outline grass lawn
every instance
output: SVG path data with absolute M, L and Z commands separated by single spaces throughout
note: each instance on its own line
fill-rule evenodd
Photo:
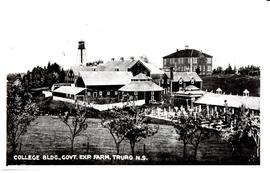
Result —
M 49 116 L 39 116 L 29 128 L 28 132 L 22 138 L 22 142 L 21 153 L 24 154 L 60 154 L 58 155 L 69 153 L 70 143 L 69 139 L 67 137 L 69 134 L 68 129 L 57 117 Z M 137 155 L 144 155 L 144 143 L 145 145 L 145 154 L 149 161 L 141 161 L 134 164 L 189 164 L 182 161 L 182 157 L 183 143 L 177 140 L 177 135 L 173 127 L 169 125 L 159 125 L 159 132 L 153 136 L 142 140 L 136 145 L 135 150 Z M 76 138 L 74 147 L 75 149 L 75 154 L 116 154 L 115 144 L 108 130 L 102 127 L 100 123 L 100 119 L 92 119 L 88 119 L 88 127 L 86 131 L 84 131 L 82 135 Z M 226 143 L 220 140 L 217 136 L 213 135 L 210 139 L 201 143 L 199 147 L 196 164 L 225 164 L 230 163 L 231 155 L 231 147 Z M 131 155 L 129 144 L 126 140 L 121 145 L 120 150 L 120 154 L 124 154 Z M 88 162 L 87 163 L 79 162 L 71 162 L 68 164 L 113 164 L 110 162 L 102 162 L 96 161 L 92 163 Z M 188 145 L 187 150 L 189 155 L 191 155 L 193 151 L 192 146 Z M 56 161 L 45 163 L 46 164 L 57 164 Z M 130 162 L 120 162 L 120 164 L 130 164 Z M 29 164 L 29 162 L 23 162 L 23 164 Z M 40 164 L 38 163 L 32 162 L 31 164 Z M 119 162 L 115 163 L 119 165 Z

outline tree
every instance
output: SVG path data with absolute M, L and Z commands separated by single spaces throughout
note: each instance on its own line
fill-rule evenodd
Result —
M 210 134 L 208 130 L 200 126 L 199 125 L 199 124 L 194 127 L 196 128 L 191 139 L 191 143 L 194 147 L 194 151 L 193 160 L 196 160 L 197 156 L 197 153 L 199 145 L 202 141 L 209 138 L 210 136 Z
M 30 124 L 30 123 L 34 121 L 38 112 L 38 110 L 36 104 L 32 102 L 32 98 L 31 94 L 25 91 L 25 89 L 22 84 L 20 79 L 16 79 L 13 83 L 7 92 L 7 135 L 8 147 L 11 147 L 10 157 L 20 152 L 20 145 L 21 147 L 20 137 L 27 132 L 27 129 Z
M 249 110 L 246 109 L 244 105 L 243 104 L 240 108 L 241 112 L 240 110 L 238 117 L 237 115 L 236 122 L 231 124 L 231 126 L 226 128 L 222 130 L 221 135 L 222 139 L 230 143 L 232 147 L 232 157 L 239 148 L 241 153 L 241 147 L 240 145 L 243 138 L 248 137 L 254 140 L 254 141 L 256 145 L 256 153 L 255 157 L 257 158 L 259 157 L 260 139 L 260 124 L 259 126 L 260 121 L 258 116 L 254 116 L 250 114 Z
M 60 120 L 68 127 L 70 133 L 68 138 L 69 138 L 71 142 L 71 146 L 70 150 L 73 155 L 74 152 L 74 144 L 75 138 L 81 134 L 81 132 L 85 131 L 87 129 L 88 125 L 86 119 L 87 121 L 86 112 L 87 114 L 86 107 L 84 106 L 80 106 L 76 103 L 75 102 L 75 106 L 70 108 L 70 110 L 66 112 L 59 116 Z
M 111 135 L 112 136 L 116 146 L 116 151 L 118 155 L 120 151 L 120 145 L 125 138 L 126 134 L 127 134 L 127 130 L 130 124 L 129 123 L 129 117 L 126 111 L 125 111 L 121 109 L 115 108 L 113 109 L 108 111 L 107 114 L 108 114 L 110 118 L 106 118 L 108 117 L 102 119 L 101 123 L 103 127 L 108 129 Z
M 224 74 L 234 74 L 234 72 L 230 64 L 229 63 L 227 68 L 226 68 L 224 72 L 226 73 Z
M 140 142 L 143 138 L 148 138 L 146 137 L 152 136 L 158 132 L 158 126 L 156 127 L 152 127 L 147 124 L 146 123 L 146 119 L 143 115 L 145 110 L 134 107 L 131 107 L 129 111 L 129 114 L 130 118 L 128 119 L 129 123 L 128 122 L 129 126 L 128 128 L 125 137 L 128 141 L 129 139 L 131 150 L 132 156 L 135 157 L 135 147 L 136 143 Z
M 199 75 L 201 71 L 199 66 L 197 66 L 196 71 L 197 74 Z
M 193 116 L 187 115 L 188 116 L 182 115 L 179 116 L 174 118 L 173 119 L 173 124 L 176 132 L 179 136 L 178 139 L 179 141 L 183 141 L 183 159 L 186 159 L 186 148 L 187 144 L 192 144 L 192 140 L 196 131 L 198 127 L 198 121 L 195 120 Z

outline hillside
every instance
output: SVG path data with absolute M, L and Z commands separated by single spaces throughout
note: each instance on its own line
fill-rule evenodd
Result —
M 203 81 L 203 90 L 205 90 L 212 91 L 210 90 L 216 91 L 217 88 L 221 88 L 226 94 L 230 94 L 230 93 L 234 95 L 239 94 L 237 95 L 242 95 L 245 89 L 249 90 L 250 94 L 250 96 L 260 96 L 260 77 L 258 76 L 235 75 L 234 75 L 214 75 L 210 76 L 201 76 L 201 77 Z

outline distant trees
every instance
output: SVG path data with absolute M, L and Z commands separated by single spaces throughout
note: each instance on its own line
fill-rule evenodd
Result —
M 235 65 L 233 69 L 229 63 L 227 68 L 223 70 L 221 66 L 216 67 L 218 68 L 213 69 L 212 75 L 213 73 L 213 75 L 222 74 L 239 74 L 243 75 L 256 76 L 260 75 L 260 67 L 251 65 L 240 67 L 237 69 Z
M 32 98 L 31 94 L 25 91 L 25 89 L 22 84 L 20 79 L 16 79 L 10 87 L 7 92 L 7 136 L 8 150 L 11 150 L 10 155 L 11 153 L 11 156 L 20 152 L 20 148 L 21 144 L 20 137 L 27 132 L 27 129 L 31 122 L 35 120 L 38 109 L 35 103 L 32 102 Z
M 247 75 L 254 76 L 260 75 L 260 67 L 251 65 L 247 65 L 249 66 L 241 67 L 238 69 L 239 74 L 243 75 Z
M 70 134 L 68 138 L 70 139 L 71 145 L 70 150 L 73 155 L 74 149 L 74 144 L 75 138 L 81 134 L 81 132 L 85 131 L 87 129 L 88 125 L 86 119 L 87 121 L 86 112 L 87 114 L 86 107 L 82 106 L 80 106 L 77 104 L 75 104 L 75 106 L 70 108 L 70 110 L 66 112 L 59 116 L 60 120 L 68 127 Z
M 56 63 L 51 64 L 50 61 L 47 66 L 48 67 L 42 67 L 38 66 L 33 68 L 32 71 L 28 71 L 24 76 L 22 81 L 24 86 L 27 90 L 29 90 L 33 88 L 46 87 L 50 87 L 55 83 L 65 82 L 66 75 L 66 71 Z

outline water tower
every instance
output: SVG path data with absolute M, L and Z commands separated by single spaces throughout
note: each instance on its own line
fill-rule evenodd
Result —
M 80 65 L 82 66 L 84 64 L 85 56 L 85 42 L 84 41 L 80 41 L 78 42 L 79 44 L 78 48 L 80 52 Z

